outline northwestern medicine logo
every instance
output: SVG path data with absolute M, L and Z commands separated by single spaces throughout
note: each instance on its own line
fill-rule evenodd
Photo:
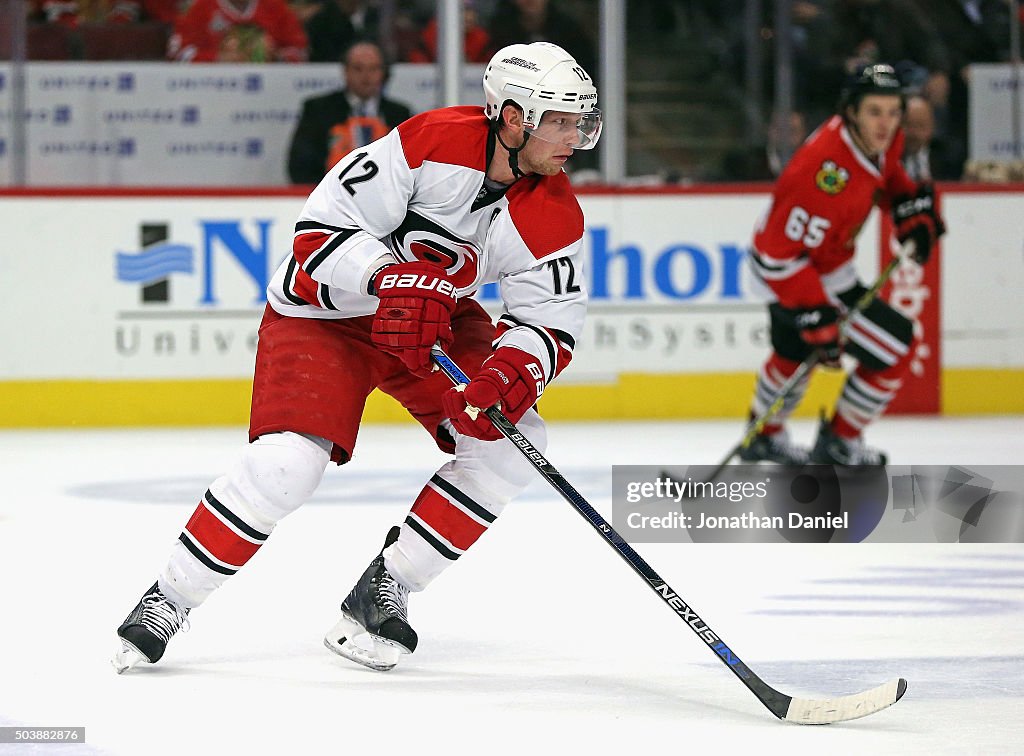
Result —
M 170 302 L 183 306 L 218 304 L 218 282 L 231 267 L 235 278 L 240 271 L 252 286 L 256 304 L 264 304 L 271 263 L 269 241 L 272 220 L 233 218 L 197 221 L 199 240 L 172 239 L 168 223 L 141 224 L 138 250 L 116 252 L 116 280 L 141 286 L 143 303 Z M 586 229 L 586 283 L 591 300 L 606 302 L 656 301 L 675 302 L 706 299 L 725 304 L 746 302 L 748 297 L 743 279 L 745 246 L 727 241 L 706 245 L 689 242 L 670 242 L 653 249 L 642 249 L 637 243 L 615 243 L 608 227 L 598 226 Z M 174 300 L 170 288 L 172 276 L 201 276 L 199 300 L 189 303 Z M 487 284 L 477 297 L 490 302 L 499 299 L 498 284 Z M 261 147 L 253 145 L 252 150 L 257 153 Z
M 138 283 L 141 287 L 141 299 L 142 303 L 168 302 L 170 297 L 170 276 L 175 273 L 194 274 L 194 251 L 191 245 L 168 243 L 168 226 L 164 224 L 143 224 L 140 228 L 142 250 L 134 253 L 116 252 L 116 276 L 118 280 L 128 283 Z
M 116 312 L 110 342 L 116 356 L 159 371 L 170 360 L 191 360 L 201 371 L 249 371 L 256 346 L 260 308 L 265 304 L 270 260 L 270 220 L 232 218 L 211 220 L 189 218 L 189 222 L 153 221 L 138 225 L 138 248 L 112 252 L 115 280 L 138 291 L 137 305 L 127 304 Z
M 233 260 L 235 269 L 239 268 L 252 283 L 255 295 L 254 304 L 265 304 L 268 279 L 268 258 L 271 220 L 255 220 L 256 234 L 254 239 L 245 231 L 241 220 L 200 220 L 199 225 L 201 238 L 198 246 L 170 239 L 169 223 L 146 223 L 139 226 L 140 249 L 136 251 L 116 251 L 115 256 L 115 276 L 118 281 L 139 286 L 141 304 L 176 303 L 170 286 L 174 275 L 194 276 L 198 273 L 202 277 L 198 302 L 176 302 L 181 305 L 218 305 L 217 283 L 221 265 Z

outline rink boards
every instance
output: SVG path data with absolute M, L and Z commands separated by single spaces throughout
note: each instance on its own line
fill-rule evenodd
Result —
M 305 192 L 278 190 L 40 190 L 6 193 L 0 208 L 7 246 L 0 268 L 5 287 L 6 322 L 0 345 L 0 426 L 236 424 L 246 421 L 257 325 L 264 306 L 266 281 L 286 254 Z M 763 292 L 758 291 L 744 260 L 754 226 L 768 204 L 767 186 L 580 193 L 586 220 L 583 280 L 591 296 L 590 313 L 571 368 L 546 395 L 541 409 L 553 418 L 740 417 L 768 347 Z M 954 414 L 1024 412 L 1024 308 L 1017 293 L 1024 288 L 1020 251 L 1024 232 L 1024 188 L 947 186 L 943 198 L 948 231 L 939 254 L 923 273 L 912 266 L 901 269 L 888 296 L 916 319 L 923 344 L 916 357 L 903 411 Z M 856 261 L 863 280 L 872 282 L 879 268 L 879 240 L 889 231 L 875 214 L 860 234 Z M 805 411 L 830 403 L 839 385 L 835 374 L 813 384 Z M 367 418 L 382 421 L 402 420 L 405 411 L 385 397 L 372 399 Z M 500 309 L 495 290 L 485 287 L 478 296 L 493 313 Z

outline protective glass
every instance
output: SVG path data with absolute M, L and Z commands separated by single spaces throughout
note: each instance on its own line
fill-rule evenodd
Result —
M 580 114 L 558 111 L 545 112 L 537 128 L 527 129 L 531 136 L 548 142 L 576 149 L 587 150 L 595 147 L 599 139 L 602 127 L 601 111 L 596 108 L 589 112 Z

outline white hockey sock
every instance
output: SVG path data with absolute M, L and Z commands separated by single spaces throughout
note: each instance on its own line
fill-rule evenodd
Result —
M 269 536 L 278 521 L 302 504 L 318 486 L 329 458 L 330 448 L 329 442 L 292 433 L 274 433 L 260 438 L 247 447 L 245 454 L 231 470 L 212 484 L 184 528 L 159 579 L 160 588 L 174 603 L 191 608 L 197 606 L 252 558 Z
M 436 473 L 421 492 L 402 526 L 399 540 L 384 552 L 386 567 L 392 575 L 412 591 L 420 591 L 465 552 L 486 530 L 505 506 L 505 502 L 491 500 L 486 507 L 476 501 L 461 487 L 450 482 Z
M 401 528 L 401 534 L 397 542 L 384 551 L 385 565 L 390 573 L 412 591 L 420 591 L 471 547 L 501 513 L 510 500 L 521 492 L 537 475 L 532 465 L 524 459 L 507 439 L 491 442 L 456 435 L 456 459 L 441 467 L 420 493 Z M 516 426 L 540 452 L 546 448 L 546 429 L 538 414 L 531 409 Z

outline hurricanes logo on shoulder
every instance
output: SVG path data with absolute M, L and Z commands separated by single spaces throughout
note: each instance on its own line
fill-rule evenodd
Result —
M 825 160 L 815 177 L 816 184 L 819 189 L 830 195 L 835 195 L 841 192 L 845 188 L 850 176 L 848 171 L 844 168 L 838 166 L 834 161 Z

